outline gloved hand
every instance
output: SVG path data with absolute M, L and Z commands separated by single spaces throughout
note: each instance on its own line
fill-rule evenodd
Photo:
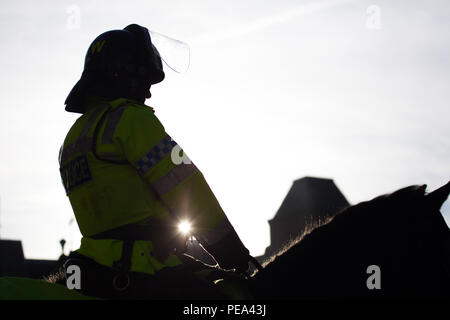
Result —
M 211 245 L 207 245 L 203 247 L 216 259 L 222 269 L 235 269 L 239 273 L 244 273 L 248 269 L 249 259 L 249 251 L 243 244 L 239 238 L 236 232 L 234 230 L 228 233 L 227 235 L 217 242 Z

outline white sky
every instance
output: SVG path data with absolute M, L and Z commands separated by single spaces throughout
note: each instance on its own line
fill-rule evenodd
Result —
M 446 1 L 279 1 L 234 0 L 222 1 L 30 1 L 1 1 L 0 6 L 0 81 L 1 95 L 0 118 L 0 237 L 22 240 L 26 257 L 55 259 L 60 255 L 59 239 L 69 240 L 68 249 L 76 249 L 80 238 L 70 205 L 60 182 L 57 159 L 59 148 L 68 130 L 78 115 L 65 113 L 63 103 L 68 93 L 81 74 L 85 53 L 91 41 L 100 33 L 135 23 L 189 43 L 191 50 L 191 64 L 188 73 L 180 75 L 168 70 L 166 80 L 152 89 L 153 97 L 146 103 L 152 106 L 168 132 L 183 148 L 204 174 L 238 233 L 253 255 L 261 255 L 270 240 L 268 220 L 272 218 L 294 180 L 306 176 L 331 177 L 350 202 L 354 204 L 411 184 L 427 184 L 430 192 L 450 179 L 450 108 L 450 3 Z M 448 200 L 443 209 L 447 224 L 450 219 L 450 206 Z M 369 8 L 374 4 L 380 19 Z

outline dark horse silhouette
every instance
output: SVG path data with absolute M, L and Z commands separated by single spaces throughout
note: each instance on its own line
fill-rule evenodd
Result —
M 274 257 L 262 270 L 246 280 L 216 268 L 209 268 L 215 271 L 217 276 L 226 279 L 218 282 L 218 288 L 238 286 L 247 290 L 254 299 L 312 299 L 335 298 L 450 298 L 450 231 L 439 209 L 450 193 L 450 182 L 430 194 L 425 193 L 426 186 L 411 186 L 344 209 L 328 222 L 314 229 Z M 16 292 L 18 297 L 64 297 L 63 288 L 67 291 L 66 298 L 70 298 L 68 289 L 61 285 L 57 291 L 50 291 L 50 285 L 59 286 L 50 283 L 44 288 L 42 283 L 29 279 L 27 286 L 36 288 L 31 296 L 20 280 L 0 278 L 0 288 L 9 288 L 0 293 L 0 297 L 10 297 L 9 292 Z M 209 267 L 193 259 L 187 262 L 194 271 Z M 377 283 L 376 289 L 369 286 L 374 278 Z M 373 275 L 369 266 L 378 266 Z M 145 296 L 144 298 L 153 299 L 158 297 Z M 205 299 L 211 296 L 204 292 Z
M 448 196 L 450 189 L 450 183 L 429 194 L 425 193 L 426 185 L 403 188 L 391 194 L 380 196 L 370 201 L 363 202 L 343 210 L 329 222 L 315 229 L 283 253 L 275 258 L 247 282 L 256 298 L 271 299 L 338 298 L 450 298 L 450 231 L 440 211 L 441 206 Z M 369 289 L 367 282 L 372 282 L 372 271 L 368 267 L 374 265 L 379 267 L 378 277 L 380 289 Z

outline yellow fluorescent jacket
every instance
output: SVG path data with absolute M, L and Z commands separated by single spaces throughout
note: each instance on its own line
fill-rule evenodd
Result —
M 173 141 L 155 115 L 152 108 L 134 101 L 123 99 L 112 100 L 114 101 L 89 103 L 84 114 L 76 121 L 68 133 L 61 148 L 59 158 L 61 178 L 75 215 L 80 230 L 83 236 L 80 252 L 106 265 L 111 265 L 115 254 L 120 258 L 121 240 L 105 244 L 105 240 L 96 240 L 90 239 L 93 235 L 148 218 L 173 219 L 174 214 L 179 218 L 188 217 L 195 227 L 197 237 L 209 244 L 215 243 L 233 229 L 213 193 L 198 168 L 189 161 L 180 161 L 182 152 L 179 146 Z M 151 274 L 155 270 L 146 270 Z M 96 256 L 103 255 L 103 259 Z

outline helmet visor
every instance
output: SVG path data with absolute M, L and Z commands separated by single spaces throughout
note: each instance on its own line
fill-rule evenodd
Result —
M 190 63 L 190 48 L 188 44 L 179 40 L 174 39 L 162 34 L 149 30 L 151 41 L 158 51 L 162 59 L 167 66 L 174 71 L 178 73 L 183 73 L 187 71 L 189 67 Z

